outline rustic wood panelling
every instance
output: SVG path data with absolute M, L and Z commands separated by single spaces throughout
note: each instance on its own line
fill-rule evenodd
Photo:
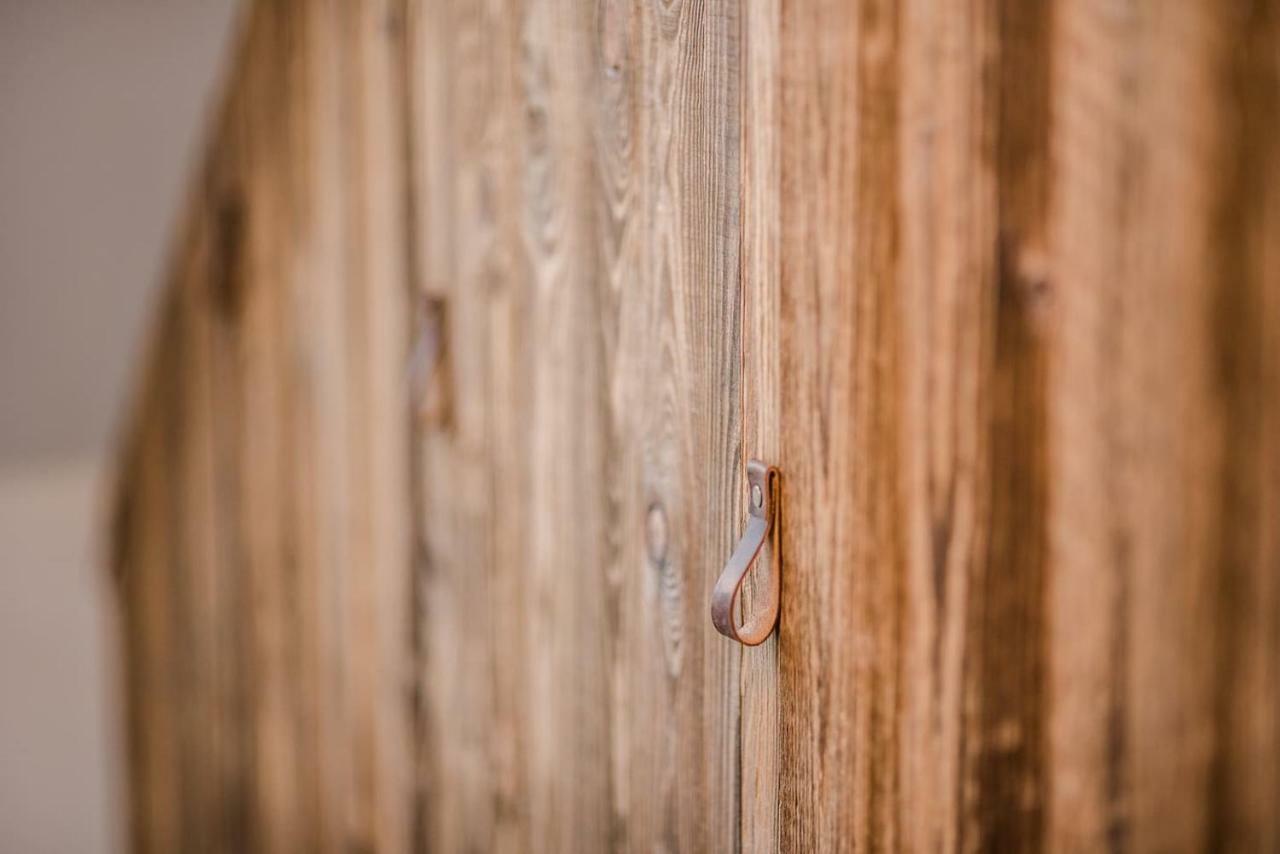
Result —
M 138 850 L 403 850 L 407 847 L 410 655 L 407 647 L 408 445 L 402 375 L 407 317 L 399 42 L 390 31 L 387 4 L 264 3 L 252 7 L 183 228 L 121 464 L 114 564 L 124 606 L 133 844 Z
M 775 270 L 781 322 L 780 459 L 785 479 L 783 620 L 778 641 L 781 845 L 785 851 L 872 848 L 1161 850 L 1275 845 L 1277 734 L 1275 524 L 1267 520 L 1278 483 L 1269 425 L 1279 395 L 1272 318 L 1280 282 L 1276 272 L 1277 33 L 1275 4 L 1023 3 L 781 2 L 781 22 L 747 29 L 747 83 L 755 54 L 778 55 L 778 135 L 744 126 L 748 152 L 762 134 L 781 167 L 773 195 L 746 173 L 743 222 L 774 221 L 781 260 L 754 251 L 772 238 L 745 230 L 746 293 Z
M 426 787 L 419 833 L 427 848 L 488 850 L 731 849 L 738 838 L 738 651 L 713 634 L 706 596 L 736 532 L 742 488 L 738 285 L 738 21 L 735 3 L 429 2 L 414 6 L 411 35 L 417 249 L 424 292 L 447 303 L 456 401 L 450 425 L 421 427 L 419 600 L 420 764 Z
M 892 847 L 898 842 L 899 721 L 906 527 L 899 470 L 903 462 L 901 309 L 898 164 L 899 11 L 892 3 L 784 3 L 778 26 L 778 188 L 774 203 L 778 227 L 778 442 L 783 481 L 783 611 L 778 642 L 780 845 L 785 850 L 830 850 L 842 845 Z M 754 50 L 764 50 L 767 33 L 750 33 Z
M 1280 839 L 1280 336 L 1280 13 L 1273 2 L 818 0 L 482 0 L 254 2 L 184 225 L 122 458 L 114 559 L 124 613 L 133 841 L 139 850 L 750 851 L 1274 849 Z M 756 456 L 781 466 L 782 618 L 777 636 L 748 650 L 712 632 L 707 596 L 744 518 L 744 461 Z

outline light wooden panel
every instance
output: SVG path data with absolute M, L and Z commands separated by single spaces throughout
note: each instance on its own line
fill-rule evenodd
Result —
M 738 651 L 711 631 L 705 599 L 736 532 L 742 487 L 739 386 L 737 5 L 731 4 L 448 2 L 424 0 L 411 17 L 416 232 L 423 291 L 447 304 L 456 403 L 449 423 L 421 425 L 419 594 L 420 766 L 426 788 L 419 831 L 424 845 L 441 850 L 727 850 L 738 840 Z
M 137 850 L 403 850 L 407 847 L 409 746 L 406 568 L 409 532 L 406 410 L 403 387 L 407 297 L 399 49 L 387 4 L 298 3 L 257 4 L 247 16 L 234 68 L 188 208 L 121 464 L 114 561 L 123 607 L 130 755 L 131 838 Z

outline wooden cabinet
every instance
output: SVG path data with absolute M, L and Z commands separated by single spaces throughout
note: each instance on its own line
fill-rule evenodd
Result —
M 266 0 L 252 5 L 182 230 L 123 450 L 113 541 L 126 669 L 133 841 L 140 850 L 722 851 L 1271 849 L 1280 843 L 1280 27 L 1275 3 L 982 0 L 700 0 Z M 751 649 L 714 633 L 709 592 L 746 518 L 745 460 L 754 456 L 780 466 L 782 609 L 778 633 Z

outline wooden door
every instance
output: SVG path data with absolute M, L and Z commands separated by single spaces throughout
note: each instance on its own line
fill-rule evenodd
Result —
M 1280 841 L 1280 585 L 1277 580 L 1280 245 L 1280 24 L 1274 3 L 965 0 L 758 0 L 288 0 L 253 3 L 180 240 L 123 454 L 114 539 L 126 664 L 133 842 L 143 850 L 601 851 L 606 850 L 1266 850 Z M 782 611 L 777 634 L 752 649 L 712 630 L 708 595 L 746 517 L 745 461 L 755 456 L 781 468 Z

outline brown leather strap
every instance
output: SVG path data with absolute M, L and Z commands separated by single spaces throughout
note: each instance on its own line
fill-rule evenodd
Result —
M 747 527 L 718 579 L 712 594 L 711 613 L 714 626 L 721 633 L 748 646 L 759 645 L 771 634 L 778 618 L 780 597 L 780 578 L 775 519 L 776 514 L 778 470 L 755 459 L 747 464 L 749 490 Z M 738 600 L 743 582 L 766 542 L 771 544 L 769 565 L 757 568 L 758 590 L 756 607 L 739 626 L 734 615 L 738 610 Z

